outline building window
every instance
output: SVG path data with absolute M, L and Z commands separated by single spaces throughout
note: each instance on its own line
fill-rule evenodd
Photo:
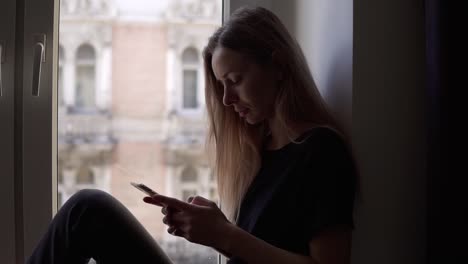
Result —
M 88 44 L 84 44 L 79 47 L 77 52 L 76 69 L 76 106 L 80 108 L 93 108 L 95 105 L 95 95 L 96 73 L 95 75 L 96 67 L 96 57 L 94 48 Z
M 197 97 L 198 91 L 198 76 L 199 64 L 198 53 L 195 48 L 188 48 L 184 50 L 182 55 L 183 73 L 183 100 L 182 105 L 184 109 L 196 109 L 199 105 Z
M 197 181 L 197 172 L 195 168 L 191 166 L 187 167 L 182 171 L 181 178 L 182 183 L 196 183 Z
M 65 59 L 65 53 L 64 49 L 60 44 L 59 49 L 59 55 L 58 74 L 58 85 L 57 89 L 58 95 L 58 104 L 61 106 L 65 105 L 64 104 L 64 92 L 63 71 Z
M 184 168 L 181 174 L 180 180 L 181 182 L 180 184 L 182 197 L 183 201 L 187 201 L 190 196 L 194 196 L 197 195 L 198 183 L 198 175 L 196 170 L 193 166 L 189 166 L 185 168 Z
M 77 174 L 76 181 L 79 184 L 93 184 L 94 182 L 94 174 L 92 170 L 88 167 L 87 167 L 84 166 L 79 169 Z

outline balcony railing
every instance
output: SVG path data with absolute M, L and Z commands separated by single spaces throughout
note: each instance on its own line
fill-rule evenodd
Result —
M 98 110 L 90 111 L 91 110 L 82 111 L 70 108 L 66 111 L 59 111 L 58 124 L 58 138 L 60 143 L 65 144 L 108 144 L 113 145 L 117 142 L 113 135 L 112 126 L 112 114 L 107 111 L 96 111 Z

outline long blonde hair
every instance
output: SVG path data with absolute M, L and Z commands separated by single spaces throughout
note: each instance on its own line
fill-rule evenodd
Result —
M 342 133 L 343 132 L 328 110 L 315 84 L 303 53 L 297 41 L 292 37 L 279 19 L 270 11 L 261 7 L 249 8 L 245 7 L 235 11 L 227 22 L 210 37 L 208 43 L 203 52 L 205 76 L 205 95 L 208 117 L 207 149 L 212 156 L 214 164 L 214 170 L 218 183 L 218 190 L 222 209 L 231 221 L 237 220 L 241 202 L 249 186 L 259 170 L 261 162 L 261 150 L 264 139 L 269 131 L 265 123 L 250 125 L 240 118 L 231 107 L 225 107 L 222 102 L 223 92 L 213 72 L 212 65 L 212 58 L 214 50 L 219 46 L 231 49 L 245 55 L 254 62 L 260 65 L 278 67 L 283 76 L 276 99 L 275 115 L 287 132 L 291 140 L 295 132 L 288 124 L 295 123 L 307 123 L 313 126 L 328 126 Z

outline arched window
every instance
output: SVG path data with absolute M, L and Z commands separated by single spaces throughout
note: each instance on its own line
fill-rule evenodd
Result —
M 95 102 L 96 70 L 96 58 L 95 51 L 93 47 L 87 44 L 82 44 L 78 49 L 76 59 L 76 106 L 82 108 L 91 108 L 95 106 Z
M 182 56 L 183 84 L 183 100 L 182 105 L 184 109 L 195 109 L 199 106 L 197 97 L 198 89 L 198 76 L 199 62 L 198 53 L 196 49 L 192 47 L 184 49 Z
M 94 182 L 94 174 L 92 170 L 89 167 L 83 166 L 78 171 L 76 178 L 76 182 L 79 184 L 93 184 Z
M 58 85 L 57 90 L 58 104 L 60 105 L 64 105 L 64 81 L 63 77 L 65 58 L 65 51 L 62 45 L 60 45 L 59 48 L 59 55 L 58 74 Z

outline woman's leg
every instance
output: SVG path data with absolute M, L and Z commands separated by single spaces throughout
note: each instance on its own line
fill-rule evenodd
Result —
M 66 202 L 54 218 L 46 233 L 37 246 L 27 263 L 31 264 L 78 263 L 82 264 L 88 262 L 91 257 L 99 263 L 136 263 L 169 264 L 173 263 L 144 228 L 130 212 L 118 201 L 113 197 L 105 192 L 98 190 L 89 189 L 79 191 Z

